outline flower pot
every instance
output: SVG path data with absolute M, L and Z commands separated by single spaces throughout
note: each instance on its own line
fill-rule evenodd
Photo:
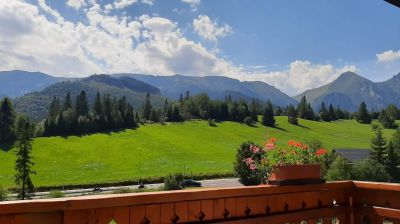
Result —
M 325 179 L 321 179 L 321 165 L 317 164 L 308 164 L 304 165 L 288 165 L 278 166 L 274 167 L 272 172 L 268 179 L 268 184 L 277 185 L 288 185 L 311 184 L 316 184 L 325 183 Z

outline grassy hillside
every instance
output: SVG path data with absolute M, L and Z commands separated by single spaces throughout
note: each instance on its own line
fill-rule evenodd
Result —
M 232 168 L 236 149 L 242 141 L 251 140 L 261 144 L 269 136 L 277 137 L 279 144 L 285 145 L 289 139 L 304 140 L 316 138 L 321 140 L 327 148 L 344 147 L 364 148 L 369 147 L 370 138 L 373 134 L 370 125 L 359 124 L 355 121 L 340 121 L 329 123 L 300 120 L 301 127 L 288 124 L 286 117 L 277 117 L 278 128 L 268 128 L 258 125 L 254 127 L 232 122 L 219 123 L 217 127 L 210 127 L 206 121 L 191 121 L 180 124 L 174 123 L 164 125 L 156 124 L 142 126 L 136 130 L 128 130 L 124 132 L 105 134 L 95 134 L 82 137 L 60 137 L 36 138 L 33 145 L 33 154 L 37 175 L 33 177 L 34 185 L 39 186 L 115 182 L 143 177 L 162 176 L 171 172 L 183 172 L 186 167 L 186 172 L 205 173 L 230 172 Z M 11 147 L 0 146 L 0 184 L 11 187 L 14 170 L 15 150 Z M 393 130 L 385 130 L 386 137 L 392 134 Z

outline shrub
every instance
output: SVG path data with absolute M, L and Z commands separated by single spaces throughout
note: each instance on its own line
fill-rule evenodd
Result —
M 208 119 L 208 122 L 209 126 L 214 127 L 218 126 L 216 124 L 216 123 L 215 119 Z
M 63 193 L 61 190 L 51 190 L 49 193 L 48 197 L 51 198 L 61 198 L 65 197 L 64 191 Z
M 347 161 L 340 156 L 337 156 L 333 161 L 326 173 L 325 178 L 329 181 L 344 180 L 348 180 L 352 179 L 352 167 L 351 165 L 347 163 Z
M 183 175 L 179 174 L 170 174 L 164 178 L 164 190 L 181 190 L 183 187 Z
M 356 180 L 371 181 L 386 182 L 390 180 L 390 176 L 389 175 L 386 171 L 384 166 L 381 164 L 372 159 L 366 159 L 355 163 L 353 170 L 353 179 Z
M 4 201 L 7 200 L 8 196 L 8 192 L 7 189 L 6 189 L 1 186 L 0 187 L 0 201 Z
M 251 124 L 252 126 L 253 120 L 250 116 L 248 116 L 244 118 L 243 122 L 248 125 L 250 126 Z
M 237 149 L 236 160 L 234 164 L 234 168 L 236 176 L 239 178 L 239 182 L 246 186 L 253 185 L 258 185 L 262 183 L 264 177 L 263 173 L 259 170 L 254 170 L 250 169 L 250 168 L 245 161 L 245 159 L 252 157 L 254 157 L 253 160 L 260 161 L 261 157 L 254 154 L 252 152 L 250 148 L 256 145 L 251 142 L 248 142 L 241 144 L 241 146 Z

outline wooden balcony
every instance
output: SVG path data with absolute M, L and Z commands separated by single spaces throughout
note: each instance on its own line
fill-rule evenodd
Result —
M 62 224 L 107 224 L 111 223 L 126 224 L 191 223 L 312 223 L 400 223 L 400 185 L 396 184 L 345 181 L 314 185 L 290 186 L 274 186 L 266 185 L 262 186 L 216 189 L 205 189 L 131 194 L 90 196 L 70 198 L 4 202 L 0 203 L 0 224 Z

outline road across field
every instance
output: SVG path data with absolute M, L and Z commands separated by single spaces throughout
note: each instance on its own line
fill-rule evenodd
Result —
M 107 187 L 101 188 L 97 191 L 92 188 L 85 189 L 81 189 L 67 190 L 62 191 L 65 195 L 67 197 L 80 196 L 90 194 L 102 194 L 113 193 L 119 190 L 129 189 L 130 190 L 138 189 L 139 185 L 130 185 L 128 186 L 123 186 Z M 223 179 L 203 180 L 199 181 L 204 188 L 216 188 L 233 187 L 238 187 L 244 185 L 240 184 L 237 178 L 226 178 L 228 179 Z M 160 189 L 163 185 L 163 183 L 155 183 L 153 184 L 146 184 L 145 187 L 147 189 Z M 35 192 L 35 198 L 45 198 L 49 196 L 49 192 Z M 16 197 L 16 195 L 12 193 L 11 197 Z

